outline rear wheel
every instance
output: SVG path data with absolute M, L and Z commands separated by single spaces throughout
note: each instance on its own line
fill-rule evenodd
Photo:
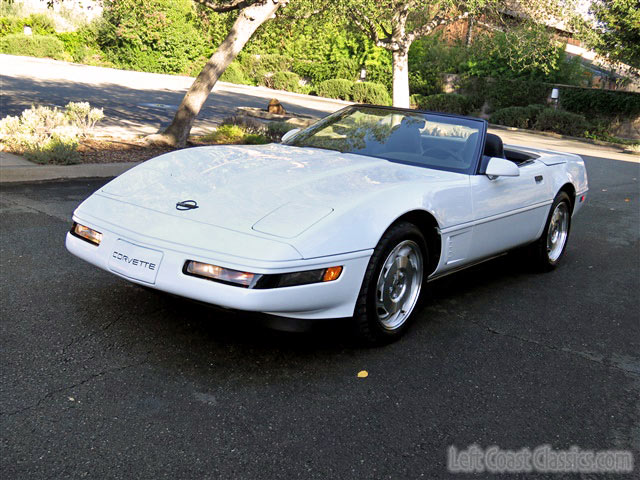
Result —
M 424 278 L 427 249 L 424 237 L 416 226 L 407 222 L 401 222 L 391 227 L 383 236 L 374 251 L 367 268 L 356 307 L 354 318 L 357 336 L 364 342 L 371 345 L 388 343 L 400 337 L 404 332 L 419 300 Z
M 569 236 L 571 223 L 571 202 L 567 192 L 560 191 L 552 204 L 548 218 L 542 236 L 534 243 L 529 247 L 530 257 L 535 268 L 542 271 L 549 271 L 556 268 L 564 254 Z

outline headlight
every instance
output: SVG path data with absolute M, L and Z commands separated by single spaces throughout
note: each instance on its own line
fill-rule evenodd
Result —
M 264 289 L 295 286 L 334 281 L 340 277 L 343 267 L 337 266 L 320 269 L 280 274 L 257 274 L 229 269 L 214 265 L 189 260 L 184 263 L 183 273 L 201 278 L 252 289 Z
M 102 237 L 102 233 L 80 224 L 74 222 L 71 230 L 71 234 L 79 238 L 84 240 L 97 246 L 101 243 Z

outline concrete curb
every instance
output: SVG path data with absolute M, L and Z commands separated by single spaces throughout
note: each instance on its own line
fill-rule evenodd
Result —
M 78 178 L 105 178 L 114 177 L 123 173 L 142 162 L 132 162 L 128 163 L 115 163 L 93 164 L 69 165 L 41 165 L 19 166 L 4 167 L 0 169 L 0 184 L 6 183 L 27 182 Z

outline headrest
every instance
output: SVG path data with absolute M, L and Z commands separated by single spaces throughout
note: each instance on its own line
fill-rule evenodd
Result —
M 485 142 L 484 155 L 491 157 L 505 158 L 504 152 L 503 143 L 500 137 L 494 134 L 487 133 Z

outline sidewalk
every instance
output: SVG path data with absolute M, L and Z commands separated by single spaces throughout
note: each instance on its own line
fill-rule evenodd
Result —
M 141 162 L 83 164 L 71 165 L 41 165 L 33 163 L 17 155 L 0 151 L 0 183 L 41 181 L 77 178 L 108 178 L 117 176 Z M 489 131 L 500 136 L 505 144 L 524 146 L 558 151 L 593 157 L 636 163 L 640 163 L 640 156 L 622 152 L 622 148 L 594 144 L 571 138 L 562 138 L 521 130 L 515 130 L 505 127 L 491 126 Z

